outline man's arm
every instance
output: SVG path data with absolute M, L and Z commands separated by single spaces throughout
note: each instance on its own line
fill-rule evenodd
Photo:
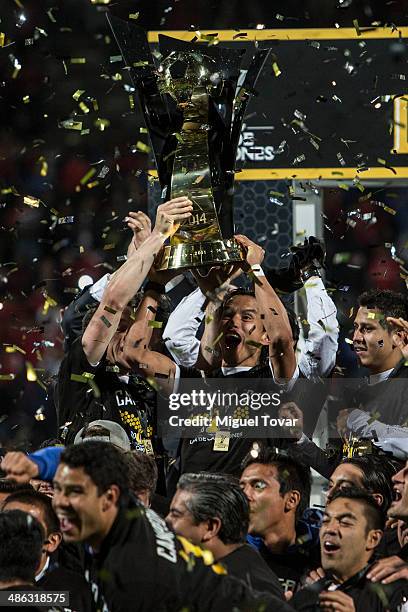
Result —
M 82 339 L 83 349 L 88 360 L 91 365 L 99 363 L 116 331 L 125 307 L 138 290 L 148 273 L 153 263 L 155 257 L 167 238 L 177 230 L 181 220 L 188 218 L 191 214 L 192 207 L 191 202 L 186 198 L 182 197 L 173 199 L 158 207 L 155 227 L 150 235 L 137 250 L 132 253 L 127 260 L 114 274 L 105 290 L 100 304 L 83 335 Z
M 321 377 L 327 376 L 335 365 L 338 342 L 339 329 L 336 306 L 328 294 L 322 280 L 319 276 L 311 276 L 304 285 L 306 294 L 307 308 L 307 320 L 310 326 L 308 336 L 304 343 L 299 362 L 300 371 L 308 378 Z
M 198 357 L 200 346 L 200 341 L 196 337 L 198 329 L 204 317 L 204 306 L 206 299 L 201 290 L 198 288 L 183 298 L 174 310 L 170 315 L 166 326 L 163 333 L 163 337 L 167 348 L 177 364 L 187 367 L 192 367 L 196 362 Z
M 246 250 L 246 260 L 255 277 L 255 295 L 259 309 L 269 341 L 269 357 L 275 380 L 280 381 L 289 381 L 293 376 L 297 365 L 291 328 L 286 310 L 283 304 L 272 287 L 268 282 L 262 270 L 261 265 L 264 254 L 264 250 L 244 236 L 239 235 L 234 237 Z

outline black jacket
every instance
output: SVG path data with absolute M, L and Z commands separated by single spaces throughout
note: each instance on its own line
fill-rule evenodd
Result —
M 353 599 L 356 612 L 397 612 L 401 604 L 408 595 L 408 581 L 404 580 L 400 580 L 387 585 L 372 582 L 365 577 L 371 567 L 371 563 L 360 572 L 338 587 L 338 590 L 346 593 Z M 332 582 L 331 577 L 326 577 L 297 592 L 291 601 L 291 603 L 296 610 L 300 612 L 316 612 L 320 611 L 319 602 L 319 594 L 327 589 Z
M 192 612 L 243 610 L 248 611 L 259 609 L 259 605 L 265 603 L 263 610 L 290 612 L 291 608 L 284 602 L 269 594 L 255 595 L 243 582 L 216 572 L 225 570 L 219 566 L 205 566 L 202 551 L 182 538 L 178 538 L 168 530 L 163 520 L 151 510 L 146 509 L 132 499 L 120 511 L 98 554 L 87 552 L 85 577 L 90 582 L 97 608 L 102 612 L 175 612 L 187 609 Z

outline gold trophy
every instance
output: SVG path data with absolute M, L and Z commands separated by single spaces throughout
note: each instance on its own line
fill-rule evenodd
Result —
M 256 50 L 249 67 L 244 73 L 245 79 L 239 79 L 242 50 L 222 48 L 196 43 L 189 43 L 165 36 L 159 35 L 160 53 L 154 53 L 160 64 L 155 65 L 144 31 L 130 23 L 108 16 L 109 22 L 140 98 L 156 161 L 164 200 L 184 195 L 193 202 L 192 217 L 182 224 L 164 248 L 157 267 L 163 270 L 228 264 L 242 260 L 242 249 L 234 240 L 232 203 L 236 154 L 243 117 L 255 83 L 269 53 L 267 49 Z

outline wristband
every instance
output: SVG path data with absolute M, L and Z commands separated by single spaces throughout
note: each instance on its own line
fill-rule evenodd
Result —
M 265 274 L 260 264 L 252 264 L 251 267 L 251 269 L 253 273 L 256 277 L 260 277 L 265 276 Z
M 144 287 L 144 292 L 151 291 L 153 291 L 161 295 L 165 293 L 165 286 L 162 284 L 152 281 L 148 280 Z
M 300 275 L 303 283 L 304 283 L 309 279 L 314 276 L 321 277 L 319 269 L 316 267 L 312 266 L 301 271 Z

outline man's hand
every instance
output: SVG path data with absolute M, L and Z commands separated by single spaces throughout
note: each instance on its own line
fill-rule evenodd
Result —
M 402 336 L 401 341 L 402 339 L 402 346 L 399 347 L 403 355 L 407 360 L 408 356 L 408 322 L 402 318 L 386 317 L 387 322 L 390 323 L 396 327 L 398 331 L 406 332 Z
M 320 609 L 324 612 L 331 612 L 335 611 L 340 612 L 354 612 L 356 611 L 353 599 L 350 596 L 343 592 L 338 590 L 333 591 L 323 591 L 319 596 Z
M 265 250 L 245 236 L 243 235 L 235 235 L 234 239 L 245 249 L 246 255 L 245 259 L 248 265 L 251 266 L 256 264 L 261 265 L 263 261 L 265 253 Z
M 367 574 L 367 578 L 373 582 L 381 582 L 384 584 L 388 584 L 400 579 L 408 579 L 408 564 L 399 557 L 394 555 L 394 556 L 389 557 L 379 560 Z
M 184 196 L 175 198 L 158 206 L 154 231 L 159 233 L 163 236 L 170 237 L 177 231 L 180 226 L 182 221 L 190 217 L 193 209 L 192 202 L 187 197 Z
M 151 222 L 149 217 L 141 211 L 129 212 L 125 220 L 128 226 L 133 231 L 133 236 L 128 248 L 127 257 L 129 258 L 133 252 L 139 248 L 142 243 L 146 240 L 151 233 Z
M 1 464 L 1 468 L 6 474 L 6 478 L 14 480 L 21 483 L 29 482 L 32 479 L 38 477 L 39 472 L 37 464 L 26 456 L 23 452 L 8 452 L 3 458 Z
M 340 410 L 337 417 L 336 424 L 337 430 L 340 436 L 344 438 L 347 435 L 348 431 L 347 422 L 350 411 L 347 409 L 344 409 Z
M 306 586 L 314 583 L 325 577 L 325 572 L 323 568 L 320 567 L 315 570 L 310 571 L 310 572 L 306 578 L 305 583 Z
M 279 408 L 278 413 L 278 417 L 288 419 L 297 420 L 296 424 L 291 427 L 286 425 L 281 428 L 287 433 L 288 437 L 294 439 L 299 440 L 303 433 L 303 411 L 299 408 L 295 402 L 291 401 L 283 404 Z
M 196 280 L 199 287 L 203 294 L 209 297 L 214 297 L 219 289 L 226 291 L 232 288 L 229 284 L 232 280 L 238 277 L 242 272 L 241 263 L 224 266 L 212 266 L 206 275 L 202 274 L 199 269 L 191 269 L 191 272 Z M 223 299 L 222 295 L 219 299 Z

